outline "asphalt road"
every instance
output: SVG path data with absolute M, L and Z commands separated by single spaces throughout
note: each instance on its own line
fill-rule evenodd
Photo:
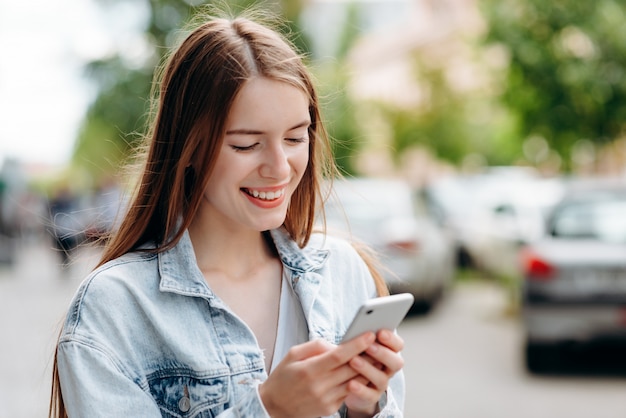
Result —
M 406 342 L 404 353 L 407 388 L 406 417 L 411 418 L 423 417 L 437 418 L 626 418 L 626 346 L 615 355 L 619 347 L 602 347 L 564 353 L 564 364 L 549 375 L 536 376 L 525 372 L 522 354 L 522 331 L 516 316 L 510 313 L 511 309 L 504 292 L 500 288 L 486 282 L 474 281 L 457 285 L 441 306 L 426 317 L 409 317 L 398 330 Z
M 38 236 L 28 243 L 23 243 L 18 254 L 16 264 L 12 267 L 0 266 L 0 418 L 40 418 L 47 417 L 52 359 L 57 338 L 65 312 L 73 294 L 83 277 L 89 270 L 89 263 L 95 263 L 96 252 L 87 250 L 80 252 L 81 257 L 69 266 L 64 268 L 59 265 L 60 257 L 50 249 L 50 243 Z
M 608 376 L 592 373 L 567 373 L 538 377 L 528 375 L 522 365 L 520 351 L 521 333 L 516 318 L 506 314 L 506 301 L 502 292 L 495 286 L 478 282 L 469 282 L 455 287 L 439 308 L 426 316 L 410 316 L 398 330 L 407 342 L 405 351 L 407 390 L 406 417 L 411 418 L 622 418 L 626 417 L 626 373 Z M 73 292 L 96 259 L 98 253 L 87 249 L 80 253 L 79 260 L 67 268 L 58 267 L 58 260 L 45 240 L 34 240 L 19 251 L 18 262 L 14 268 L 0 267 L 0 418 L 39 418 L 47 415 L 52 355 L 61 321 Z

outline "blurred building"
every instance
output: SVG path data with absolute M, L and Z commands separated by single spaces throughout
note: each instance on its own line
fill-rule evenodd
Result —
M 319 61 L 335 61 L 346 31 L 358 32 L 356 38 L 346 58 L 349 75 L 347 94 L 356 103 L 374 102 L 412 110 L 426 109 L 430 106 L 433 93 L 425 72 L 439 72 L 448 90 L 460 94 L 490 94 L 495 91 L 493 73 L 485 70 L 486 66 L 496 69 L 506 65 L 506 56 L 502 50 L 488 50 L 481 56 L 473 46 L 472 40 L 477 39 L 485 31 L 485 23 L 479 11 L 476 0 L 373 0 L 347 1 L 312 0 L 304 11 L 301 24 L 311 40 L 314 57 Z M 368 133 L 367 145 L 359 157 L 358 168 L 360 172 L 379 175 L 402 174 L 417 186 L 453 169 L 449 165 L 439 161 L 425 149 L 415 149 L 403 156 L 400 169 L 392 160 L 388 146 L 392 128 L 382 115 L 370 108 L 361 106 L 359 112 L 370 112 L 359 115 L 359 123 L 366 125 L 363 131 Z
M 357 99 L 373 99 L 386 101 L 398 105 L 413 105 L 427 101 L 428 93 L 419 84 L 413 56 L 417 53 L 422 57 L 422 65 L 447 68 L 447 81 L 456 90 L 480 89 L 488 82 L 475 63 L 476 59 L 468 45 L 467 39 L 478 36 L 485 30 L 485 24 L 479 12 L 476 0 L 363 0 L 359 1 L 315 0 L 309 3 L 302 16 L 302 26 L 310 38 L 314 56 L 319 60 L 333 60 L 339 51 L 342 34 L 346 25 L 356 25 L 355 31 L 359 33 L 357 41 L 350 51 L 348 59 L 351 69 L 350 93 Z M 350 17 L 351 8 L 355 9 L 354 16 Z
M 348 32 L 359 33 L 349 52 L 347 62 L 350 74 L 347 88 L 350 96 L 355 102 L 375 102 L 418 111 L 429 108 L 436 94 L 427 81 L 428 74 L 437 73 L 437 82 L 442 82 L 448 91 L 459 97 L 497 97 L 507 71 L 501 71 L 508 65 L 509 53 L 504 46 L 478 46 L 488 26 L 481 13 L 478 0 L 310 0 L 304 13 L 302 25 L 312 42 L 313 54 L 318 60 L 334 61 L 342 47 L 342 37 Z M 626 135 L 605 146 L 598 147 L 588 141 L 581 140 L 573 146 L 573 172 L 583 175 L 626 176 Z M 384 151 L 390 128 L 376 113 L 359 116 L 359 121 L 368 124 L 364 131 L 368 132 L 371 150 L 361 167 L 373 167 L 382 172 L 393 170 L 393 163 L 382 160 L 387 157 Z M 546 175 L 556 175 L 561 168 L 560 156 L 546 146 L 550 153 L 542 162 L 526 155 L 520 156 L 520 164 L 534 164 Z M 494 119 L 493 108 L 475 108 L 474 120 Z M 475 166 L 478 155 L 467 155 L 468 165 Z M 528 149 L 533 142 L 532 136 L 523 146 Z M 424 152 L 417 151 L 422 161 Z

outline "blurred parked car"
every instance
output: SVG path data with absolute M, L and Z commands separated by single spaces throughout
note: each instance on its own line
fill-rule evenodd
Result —
M 534 184 L 535 181 L 541 181 L 537 172 L 527 167 L 505 166 L 493 166 L 478 173 L 453 175 L 437 179 L 426 186 L 423 191 L 429 209 L 441 224 L 453 234 L 455 241 L 457 264 L 461 268 L 476 267 L 489 273 L 500 274 L 503 266 L 508 274 L 511 266 L 516 266 L 517 261 L 516 252 L 517 245 L 527 231 L 528 216 L 532 215 L 536 219 L 534 207 L 542 205 L 546 192 L 538 196 L 538 190 L 520 189 L 518 185 Z M 494 257 L 493 249 L 500 250 L 501 255 Z
M 558 178 L 542 179 L 509 179 L 501 178 L 484 187 L 473 196 L 476 202 L 467 217 L 465 248 L 474 267 L 492 277 L 504 278 L 519 281 L 522 275 L 518 260 L 521 248 L 543 237 L 546 233 L 545 224 L 547 215 L 563 196 L 565 184 L 563 180 Z
M 525 359 L 528 370 L 532 372 L 542 372 L 558 364 L 560 350 L 569 346 L 595 342 L 626 341 L 626 181 L 609 182 L 573 182 L 562 200 L 552 211 L 547 222 L 547 236 L 524 249 L 522 260 L 524 276 L 522 304 L 525 333 Z
M 73 252 L 86 242 L 94 242 L 99 243 L 104 242 L 111 231 L 117 227 L 117 212 L 123 210 L 125 204 L 119 189 L 115 184 L 107 184 L 106 188 L 101 186 L 94 194 L 73 192 L 69 187 L 61 187 L 48 199 L 48 218 L 46 225 L 62 264 L 67 266 L 70 262 Z
M 67 266 L 71 259 L 71 255 L 85 239 L 86 224 L 87 220 L 86 212 L 82 209 L 80 196 L 75 195 L 69 188 L 65 187 L 59 189 L 49 200 L 49 218 L 46 225 L 55 249 L 59 256 L 62 265 Z
M 439 179 L 427 185 L 422 191 L 423 196 L 429 211 L 439 224 L 445 228 L 452 236 L 456 263 L 457 267 L 466 268 L 472 266 L 472 261 L 467 250 L 468 243 L 471 238 L 468 233 L 467 216 L 472 210 L 472 206 L 475 202 L 472 196 L 481 184 L 481 176 L 456 176 Z
M 333 182 L 334 193 L 325 206 L 327 227 L 328 231 L 366 244 L 376 252 L 383 266 L 386 280 L 392 293 L 408 292 L 414 294 L 416 301 L 413 310 L 420 310 L 426 312 L 435 305 L 452 279 L 455 271 L 454 253 L 451 240 L 433 219 L 429 218 L 417 194 L 404 182 L 400 180 L 354 178 Z
M 126 204 L 122 191 L 116 183 L 112 182 L 107 182 L 99 187 L 86 203 L 85 206 L 86 217 L 85 234 L 86 240 L 104 243 L 113 230 L 117 228 L 120 220 L 121 213 L 125 210 Z

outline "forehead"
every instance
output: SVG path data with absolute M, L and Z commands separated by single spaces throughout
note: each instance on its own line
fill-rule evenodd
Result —
M 283 125 L 293 126 L 304 121 L 310 121 L 308 95 L 303 90 L 288 83 L 263 77 L 257 77 L 251 79 L 244 84 L 234 100 L 227 119 L 227 129 L 246 128 L 262 128 L 266 126 L 274 126 L 278 128 Z

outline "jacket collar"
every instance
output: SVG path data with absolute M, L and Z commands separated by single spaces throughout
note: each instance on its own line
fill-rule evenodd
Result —
M 297 272 L 303 273 L 319 269 L 326 261 L 330 251 L 311 247 L 300 248 L 283 227 L 269 231 L 275 245 L 282 263 L 288 268 Z
M 209 287 L 198 267 L 189 233 L 186 231 L 174 248 L 158 253 L 158 265 L 160 276 L 160 290 L 172 292 L 184 295 L 205 297 L 210 299 L 216 296 Z M 319 269 L 327 260 L 330 251 L 311 247 L 300 248 L 284 228 L 280 228 L 269 231 L 282 263 L 287 268 L 296 272 L 303 273 Z
M 216 296 L 208 286 L 198 266 L 190 237 L 188 231 L 185 231 L 177 244 L 171 249 L 158 253 L 158 265 L 160 277 L 160 291 L 167 291 L 189 296 L 198 296 L 208 298 L 213 298 Z

